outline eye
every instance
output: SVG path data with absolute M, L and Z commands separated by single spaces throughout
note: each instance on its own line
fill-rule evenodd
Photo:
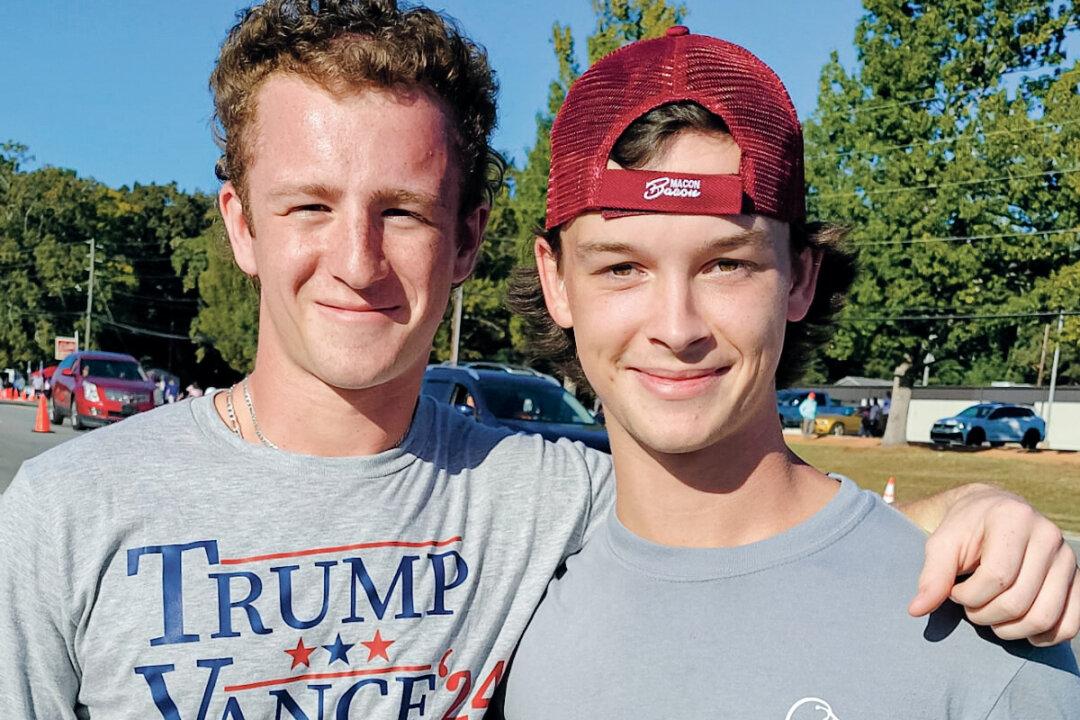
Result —
M 308 204 L 300 205 L 292 208 L 291 212 L 312 213 L 329 212 L 330 210 L 329 206 L 319 203 L 310 203 Z
M 628 263 L 622 263 L 608 267 L 605 272 L 613 277 L 622 278 L 628 278 L 633 274 L 634 268 L 632 264 Z
M 400 208 L 390 208 L 383 211 L 382 215 L 385 217 L 392 217 L 413 219 L 425 223 L 429 222 L 423 214 L 413 211 Z
M 707 272 L 714 272 L 721 275 L 727 275 L 732 274 L 746 267 L 746 263 L 737 260 L 725 259 L 721 259 L 713 262 L 706 269 Z

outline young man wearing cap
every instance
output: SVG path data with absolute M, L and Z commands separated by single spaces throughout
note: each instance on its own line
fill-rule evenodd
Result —
M 635 43 L 599 61 L 574 84 L 553 126 L 546 236 L 536 241 L 537 271 L 518 275 L 514 304 L 539 326 L 549 350 L 574 351 L 605 409 L 617 480 L 616 509 L 551 584 L 519 647 L 506 684 L 505 713 L 509 719 L 629 717 L 819 718 L 1080 718 L 1080 679 L 1068 644 L 1037 648 L 1026 642 L 1005 642 L 964 622 L 962 609 L 950 602 L 923 620 L 908 615 L 906 588 L 915 583 L 923 557 L 923 535 L 873 494 L 807 466 L 785 446 L 775 411 L 775 381 L 796 378 L 809 346 L 820 339 L 852 278 L 853 262 L 837 229 L 805 222 L 801 127 L 785 90 L 771 70 L 744 48 L 675 27 L 665 38 Z M 1073 558 L 1063 551 L 1052 562 L 1067 565 Z
M 260 324 L 255 373 L 230 390 L 126 420 L 26 463 L 0 503 L 0 715 L 23 720 L 85 717 L 188 718 L 479 717 L 518 639 L 554 571 L 611 503 L 608 458 L 576 446 L 495 431 L 418 395 L 432 340 L 453 285 L 469 275 L 486 218 L 495 86 L 482 51 L 436 14 L 424 8 L 399 9 L 390 0 L 272 1 L 246 12 L 224 43 L 212 81 L 224 150 L 220 204 L 238 266 L 260 282 Z M 1009 542 L 985 548 L 987 568 L 1032 567 L 1024 585 L 1060 597 L 1061 579 L 1027 560 L 1046 551 L 1051 524 L 1008 496 L 967 493 L 945 524 L 934 597 L 944 597 L 955 578 L 960 550 L 988 535 Z M 166 455 L 154 443 L 163 433 L 172 438 Z

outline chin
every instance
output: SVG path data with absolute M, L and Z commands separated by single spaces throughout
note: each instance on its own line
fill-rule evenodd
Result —
M 328 385 L 344 390 L 362 390 L 386 384 L 408 371 L 412 364 L 403 362 L 388 353 L 382 352 L 383 357 L 373 357 L 368 353 L 329 353 L 312 361 L 310 369 L 311 373 Z

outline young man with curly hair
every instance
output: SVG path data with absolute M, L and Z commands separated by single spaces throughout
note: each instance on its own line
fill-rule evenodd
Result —
M 801 128 L 783 84 L 760 59 L 738 46 L 675 26 L 664 38 L 634 43 L 595 63 L 572 87 L 554 123 L 545 237 L 535 241 L 537 268 L 517 275 L 514 301 L 568 360 L 571 350 L 604 406 L 617 479 L 615 509 L 551 584 L 515 655 L 504 692 L 507 718 L 851 718 L 1080 718 L 1080 678 L 1068 644 L 1039 648 L 1025 642 L 1006 642 L 963 622 L 963 608 L 949 602 L 924 619 L 909 616 L 907 592 L 919 575 L 925 537 L 877 496 L 806 465 L 786 446 L 775 411 L 776 382 L 796 378 L 812 344 L 822 339 L 852 280 L 853 263 L 838 229 L 806 222 Z M 1070 571 L 1071 553 L 1060 551 L 1052 562 Z
M 417 396 L 433 340 L 453 286 L 471 273 L 499 169 L 488 144 L 495 117 L 495 84 L 483 52 L 441 16 L 425 8 L 398 8 L 393 0 L 271 0 L 244 13 L 225 41 L 211 81 L 223 150 L 219 202 L 237 265 L 259 283 L 260 321 L 255 370 L 231 389 L 126 420 L 26 463 L 0 503 L 0 712 L 10 718 L 221 718 L 480 717 L 504 671 L 506 661 L 554 572 L 605 514 L 612 497 L 609 459 L 575 445 L 502 433 Z M 1028 558 L 1046 556 L 1056 529 L 1018 499 L 970 490 L 922 505 L 925 513 L 950 504 L 927 602 L 946 596 L 961 565 L 960 552 L 990 537 L 982 563 L 1002 575 L 1025 567 L 1023 587 L 1063 606 L 1062 580 Z M 156 437 L 171 438 L 163 453 Z

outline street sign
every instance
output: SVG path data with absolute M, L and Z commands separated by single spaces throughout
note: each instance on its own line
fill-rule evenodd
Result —
M 54 343 L 54 356 L 56 360 L 61 361 L 70 354 L 78 349 L 78 341 L 77 337 L 70 337 L 56 336 Z

